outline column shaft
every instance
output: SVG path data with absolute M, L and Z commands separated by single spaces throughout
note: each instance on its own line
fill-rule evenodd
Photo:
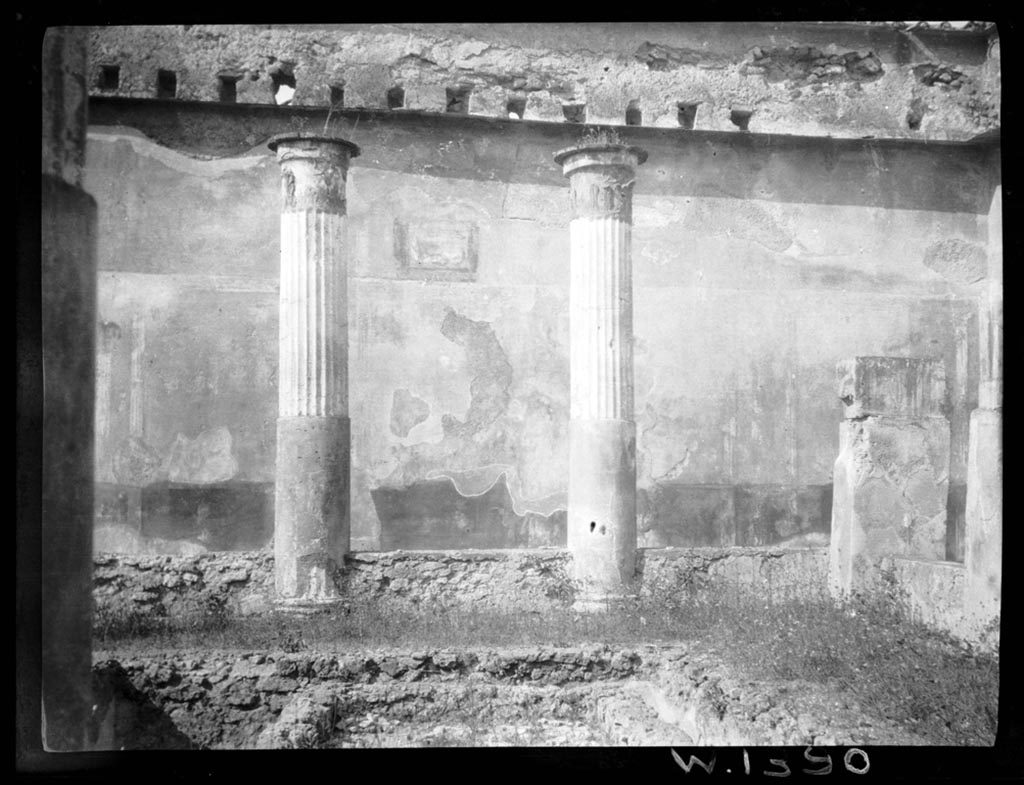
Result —
M 619 145 L 571 148 L 555 156 L 569 178 L 573 215 L 570 225 L 570 442 L 567 543 L 573 558 L 573 575 L 578 587 L 577 608 L 599 610 L 610 600 L 632 594 L 636 551 L 636 432 L 634 420 L 631 237 L 631 199 L 635 168 L 647 157 L 644 151 Z
M 279 380 L 279 417 L 314 416 L 326 417 L 347 415 L 347 281 L 344 254 L 345 216 L 316 210 L 303 210 L 283 214 L 281 220 L 282 243 L 280 281 Z
M 275 496 L 275 585 L 280 600 L 302 604 L 331 601 L 340 597 L 334 579 L 350 543 L 349 497 L 350 443 L 347 388 L 347 270 L 345 242 L 345 179 L 349 160 L 359 149 L 345 140 L 287 135 L 271 140 L 282 169 L 282 187 L 279 360 L 279 403 Z
M 633 420 L 632 293 L 632 277 L 630 251 L 631 225 L 618 217 L 579 217 L 570 223 L 570 353 L 571 415 L 572 419 Z

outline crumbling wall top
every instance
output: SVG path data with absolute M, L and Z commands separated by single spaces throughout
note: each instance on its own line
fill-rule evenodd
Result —
M 531 24 L 363 24 L 276 27 L 235 25 L 132 26 L 91 28 L 90 95 L 214 102 L 452 113 L 540 121 L 857 138 L 869 137 L 964 141 L 998 130 L 1000 84 L 998 38 L 994 26 L 976 23 L 946 30 L 909 23 L 894 25 L 850 24 Z

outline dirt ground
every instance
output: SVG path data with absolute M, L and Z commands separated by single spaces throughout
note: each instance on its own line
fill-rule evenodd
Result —
M 96 652 L 94 738 L 99 749 L 209 748 L 213 749 L 395 747 L 758 745 L 921 745 L 934 743 L 857 704 L 837 689 L 802 682 L 753 680 L 723 665 L 713 651 L 698 644 L 647 644 L 635 647 L 592 646 L 400 650 L 394 649 L 285 652 L 209 651 Z

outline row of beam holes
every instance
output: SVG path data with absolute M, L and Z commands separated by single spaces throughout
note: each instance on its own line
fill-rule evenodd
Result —
M 296 86 L 295 76 L 278 69 L 271 76 L 275 99 L 280 105 L 290 101 Z M 468 114 L 470 89 L 466 87 L 446 88 L 446 113 Z M 160 69 L 157 74 L 157 97 L 163 99 L 174 98 L 176 94 L 176 74 L 172 71 Z M 698 103 L 677 103 L 677 120 L 680 127 L 691 131 L 694 127 Z M 100 66 L 100 88 L 106 90 L 116 90 L 119 86 L 120 66 Z M 237 100 L 237 76 L 220 76 L 220 102 L 233 103 Z M 586 119 L 586 104 L 567 104 L 562 106 L 565 122 L 584 123 Z M 526 98 L 514 98 L 508 101 L 506 109 L 509 119 L 524 119 Z M 389 109 L 403 108 L 405 98 L 404 89 L 398 85 L 387 91 L 386 100 Z M 626 126 L 642 126 L 642 113 L 637 100 L 629 102 L 626 112 Z M 731 111 L 730 120 L 740 131 L 747 131 L 752 111 L 735 109 Z M 336 85 L 330 87 L 330 101 L 332 106 L 341 106 L 344 101 L 344 86 Z
M 175 98 L 177 85 L 176 75 L 174 71 L 159 69 L 157 73 L 157 98 L 162 99 Z M 116 65 L 102 65 L 100 69 L 98 87 L 103 90 L 117 90 L 120 85 L 120 67 Z
M 275 101 L 279 106 L 289 103 L 294 95 L 296 87 L 296 79 L 293 75 L 282 70 L 277 70 L 271 73 L 272 93 Z M 241 80 L 241 76 L 233 75 L 222 75 L 217 78 L 219 82 L 218 99 L 221 103 L 237 103 L 237 82 Z M 340 103 L 343 96 L 343 90 L 337 100 L 335 90 L 341 91 L 341 88 L 331 87 L 331 98 L 332 104 Z

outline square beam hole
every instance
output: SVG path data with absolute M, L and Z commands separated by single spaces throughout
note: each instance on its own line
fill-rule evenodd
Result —
M 399 109 L 404 107 L 405 95 L 404 89 L 398 85 L 389 89 L 386 94 L 387 105 L 389 109 Z
M 105 90 L 115 90 L 119 88 L 120 68 L 118 65 L 104 65 L 100 67 L 99 80 L 99 88 Z
M 586 104 L 563 104 L 562 108 L 565 121 L 571 123 L 584 123 L 586 118 Z
M 218 98 L 221 103 L 235 103 L 237 100 L 237 82 L 240 78 L 236 76 L 219 76 L 219 91 Z
M 628 126 L 642 126 L 642 113 L 638 100 L 633 100 L 628 103 L 625 115 L 625 124 Z
M 698 103 L 683 103 L 681 102 L 677 104 L 678 111 L 677 116 L 677 120 L 680 127 L 687 130 L 693 130 L 695 126 L 695 119 L 698 106 Z
M 446 108 L 446 113 L 469 114 L 469 99 L 471 91 L 470 87 L 461 86 L 453 88 L 446 88 Z
M 506 106 L 507 115 L 511 119 L 523 119 L 525 113 L 526 103 L 526 98 L 510 98 Z
M 748 131 L 749 122 L 753 112 L 752 110 L 732 109 L 730 115 L 730 121 L 741 131 Z
M 157 98 L 164 99 L 172 99 L 176 97 L 176 88 L 177 86 L 176 75 L 174 71 L 160 69 L 157 73 Z
M 292 99 L 294 95 L 296 86 L 296 79 L 289 67 L 282 66 L 270 72 L 273 96 L 276 104 L 281 105 L 289 103 Z
M 341 85 L 332 85 L 330 88 L 330 105 L 333 107 L 342 107 L 344 104 L 344 87 Z

